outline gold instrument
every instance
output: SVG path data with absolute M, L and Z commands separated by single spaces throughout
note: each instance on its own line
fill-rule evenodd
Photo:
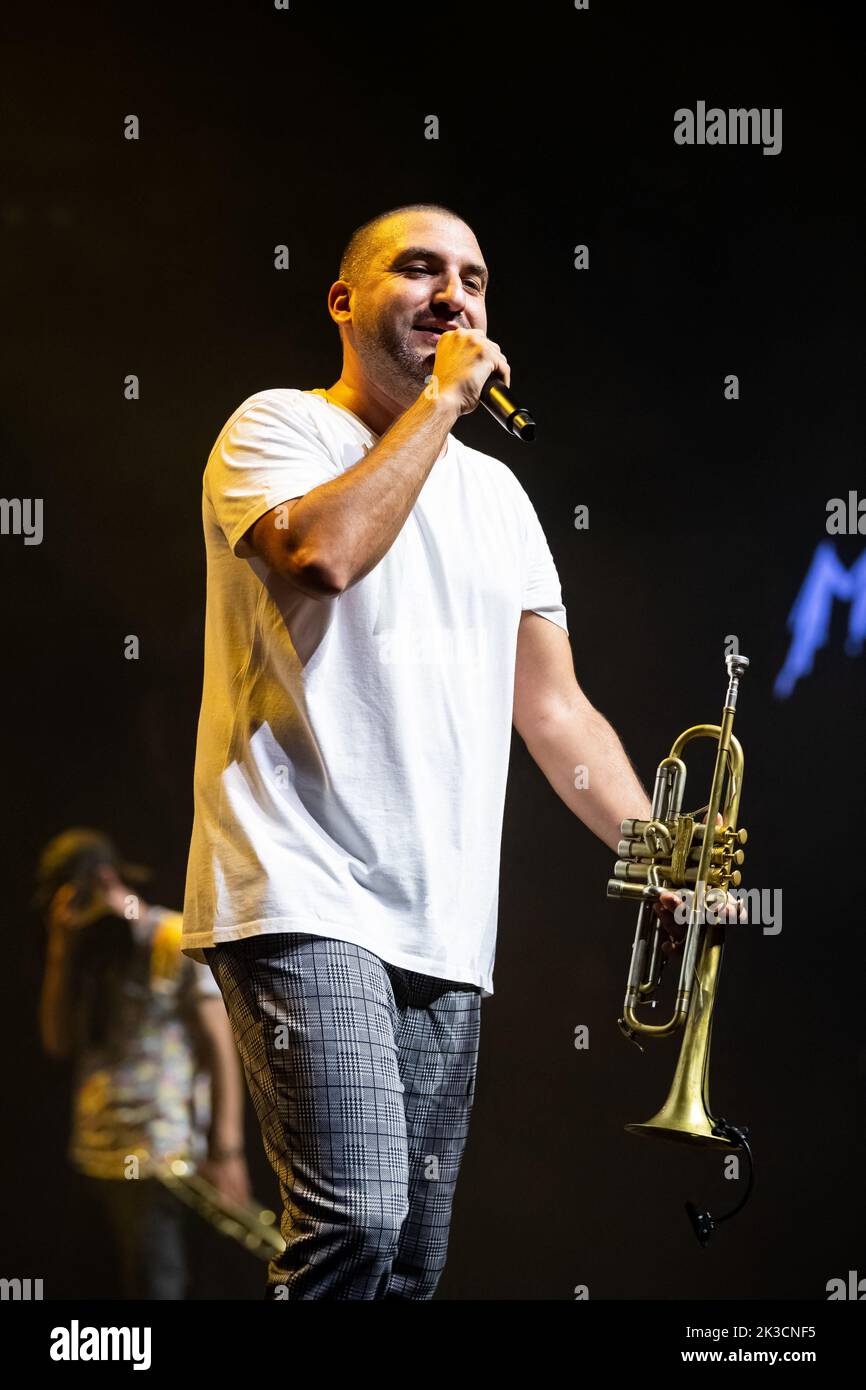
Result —
M 613 878 L 607 883 L 607 896 L 640 902 L 620 1029 L 642 1050 L 638 1036 L 667 1037 L 683 1029 L 683 1037 L 673 1082 L 664 1105 L 649 1121 L 624 1126 L 629 1133 L 728 1150 L 746 1149 L 751 1163 L 747 1131 L 711 1114 L 708 1093 L 708 1069 L 713 1009 L 720 976 L 725 926 L 714 918 L 713 901 L 725 903 L 729 887 L 739 887 L 747 832 L 737 827 L 744 763 L 742 747 L 732 732 L 739 682 L 749 664 L 747 658 L 732 654 L 725 659 L 729 679 L 721 725 L 700 724 L 684 731 L 673 744 L 670 755 L 658 764 L 650 820 L 624 819 Z M 641 1005 L 652 1007 L 666 961 L 659 942 L 663 928 L 653 906 L 663 890 L 693 889 L 674 1010 L 668 1022 L 656 1024 L 643 1021 L 636 1012 Z M 701 812 L 682 813 L 687 768 L 681 756 L 687 744 L 698 738 L 712 738 L 718 745 L 704 824 L 695 819 Z M 705 1244 L 713 1225 L 709 1214 L 686 1204 L 699 1238 Z M 715 824 L 720 810 L 723 824 Z
M 263 1208 L 255 1202 L 240 1204 L 222 1195 L 215 1187 L 196 1171 L 193 1164 L 182 1158 L 175 1158 L 153 1168 L 153 1175 L 180 1199 L 213 1225 L 220 1233 L 235 1240 L 259 1258 L 266 1261 L 285 1251 L 285 1242 L 276 1225 L 275 1213 Z

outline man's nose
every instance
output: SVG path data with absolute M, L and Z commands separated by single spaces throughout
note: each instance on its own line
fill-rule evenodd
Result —
M 448 307 L 455 313 L 463 310 L 466 304 L 467 296 L 460 275 L 455 273 L 445 284 L 439 286 L 433 297 L 434 304 Z

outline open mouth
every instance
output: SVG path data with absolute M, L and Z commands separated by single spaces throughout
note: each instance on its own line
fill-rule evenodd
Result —
M 435 342 L 440 337 L 445 330 L 435 330 L 423 328 L 417 328 L 413 330 L 421 336 Z

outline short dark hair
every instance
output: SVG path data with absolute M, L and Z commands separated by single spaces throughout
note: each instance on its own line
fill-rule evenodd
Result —
M 395 216 L 416 212 L 427 212 L 436 213 L 468 224 L 460 214 L 442 205 L 433 203 L 414 203 L 397 207 L 381 213 L 364 223 L 353 231 L 340 259 L 339 277 L 354 285 L 363 280 L 372 259 L 378 250 L 383 225 Z

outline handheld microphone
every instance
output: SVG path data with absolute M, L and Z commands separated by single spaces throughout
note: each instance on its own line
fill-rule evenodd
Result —
M 492 373 L 482 388 L 480 395 L 480 402 L 497 421 L 510 433 L 525 442 L 532 442 L 535 437 L 536 424 L 527 407 L 516 405 L 509 396 L 501 378 Z

